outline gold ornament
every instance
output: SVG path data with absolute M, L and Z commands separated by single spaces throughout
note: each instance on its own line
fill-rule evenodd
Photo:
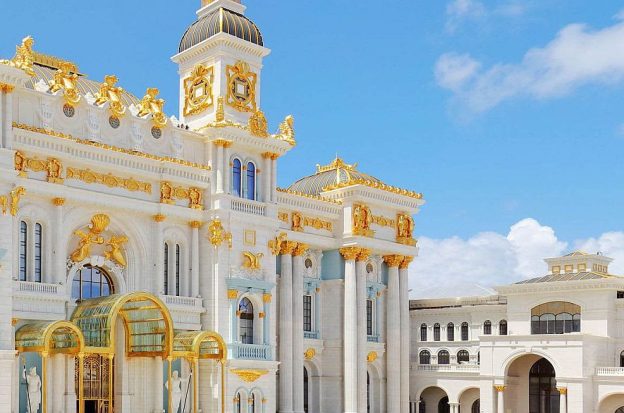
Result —
M 30 76 L 33 77 L 36 75 L 33 69 L 34 58 L 34 54 L 33 50 L 34 40 L 31 36 L 26 36 L 22 41 L 21 45 L 16 46 L 16 52 L 14 57 L 10 60 L 0 60 L 0 64 L 8 65 L 22 70 Z
M 313 348 L 309 348 L 304 352 L 304 356 L 306 360 L 312 360 L 315 356 L 316 354 L 316 350 Z
M 248 128 L 253 135 L 259 137 L 266 138 L 269 136 L 268 129 L 268 124 L 265 115 L 262 111 L 258 110 L 253 113 L 250 117 L 248 123 Z
M 398 267 L 402 264 L 404 260 L 404 256 L 400 255 L 387 255 L 383 257 L 385 263 L 391 268 Z
M 6 83 L 0 82 L 0 93 L 4 93 L 8 94 L 13 92 L 15 88 L 15 86 L 11 85 Z
M 231 369 L 230 371 L 238 376 L 245 382 L 251 383 L 255 381 L 264 375 L 268 374 L 268 370 L 260 369 Z
M 52 94 L 62 89 L 64 90 L 63 94 L 66 102 L 71 105 L 75 105 L 79 102 L 81 97 L 77 88 L 78 70 L 76 66 L 73 63 L 64 61 L 65 62 L 61 62 L 60 66 L 53 78 L 49 83 L 49 90 Z
M 292 255 L 298 245 L 298 243 L 293 241 L 283 241 L 281 244 L 280 250 L 280 254 L 285 255 Z
M 243 61 L 239 61 L 233 66 L 227 66 L 226 70 L 227 78 L 227 104 L 242 112 L 253 112 L 257 111 L 255 98 L 256 90 L 257 74 L 250 71 L 249 64 Z
M 53 205 L 54 205 L 58 207 L 63 206 L 64 206 L 65 202 L 66 202 L 65 198 L 56 197 L 55 199 L 54 197 L 52 201 Z
M 231 233 L 225 231 L 220 220 L 218 219 L 213 219 L 209 224 L 208 228 L 210 237 L 210 241 L 213 246 L 218 247 L 226 240 L 230 249 L 232 246 L 232 237 Z
M 360 262 L 365 261 L 367 261 L 371 253 L 371 249 L 361 248 L 356 258 L 356 260 Z
M 367 354 L 367 362 L 371 363 L 375 361 L 378 357 L 378 356 L 377 352 L 373 351 L 372 351 Z
M 411 246 L 415 246 L 417 241 L 413 238 L 414 222 L 413 218 L 409 214 L 397 214 L 397 234 L 396 238 L 397 242 L 403 244 Z
M 369 207 L 363 204 L 354 204 L 352 210 L 352 231 L 353 235 L 357 235 L 369 237 L 373 237 L 374 233 L 370 228 L 372 221 L 372 215 Z
M 183 82 L 184 83 L 185 97 L 183 113 L 187 116 L 199 114 L 208 108 L 213 105 L 213 96 L 212 87 L 214 76 L 214 68 L 198 64 L 193 69 L 189 77 L 185 78 Z
M 304 231 L 303 227 L 303 223 L 302 214 L 299 212 L 292 212 L 291 217 L 292 217 L 292 221 L 291 230 L 298 232 L 302 232 Z
M 107 242 L 101 234 L 106 231 L 110 223 L 110 218 L 105 214 L 96 214 L 91 218 L 91 222 L 88 227 L 88 232 L 78 230 L 73 233 L 80 238 L 77 249 L 69 256 L 72 261 L 77 263 L 82 261 L 91 255 L 91 249 L 93 245 L 104 245 L 109 248 L 104 254 L 106 259 L 112 260 L 122 267 L 126 267 L 126 261 L 121 247 L 129 240 L 124 236 L 111 236 Z
M 263 302 L 266 303 L 270 303 L 272 299 L 272 295 L 269 293 L 264 293 L 263 296 Z
M 275 239 L 269 240 L 268 245 L 270 251 L 271 251 L 272 255 L 278 255 L 280 252 L 281 246 L 283 242 L 287 239 L 287 234 L 282 232 Z
M 405 256 L 403 260 L 399 266 L 400 269 L 407 269 L 412 261 L 413 261 L 414 257 L 410 256 Z
M 507 386 L 501 385 L 494 385 L 495 390 L 498 392 L 504 392 L 504 391 L 506 387 Z
M 118 118 L 122 118 L 127 110 L 122 101 L 123 88 L 116 86 L 118 79 L 115 75 L 107 75 L 104 82 L 100 86 L 99 92 L 95 96 L 95 104 L 100 106 L 108 102 L 111 113 Z
M 361 248 L 355 247 L 344 247 L 339 249 L 339 251 L 343 258 L 348 261 L 351 260 L 355 260 L 360 253 L 361 252 Z
M 114 261 L 122 267 L 126 267 L 126 261 L 121 250 L 123 244 L 125 244 L 128 240 L 128 238 L 124 236 L 111 236 L 111 238 L 107 241 L 106 246 L 110 248 L 110 250 L 105 252 L 105 258 Z
M 148 194 L 152 194 L 152 185 L 146 182 L 138 181 L 133 178 L 127 178 L 116 176 L 110 173 L 106 174 L 93 171 L 89 169 L 80 169 L 69 167 L 67 167 L 66 179 L 76 179 L 89 184 L 98 184 L 105 185 L 110 188 L 120 187 L 132 192 L 140 191 Z
M 309 247 L 308 245 L 304 243 L 298 242 L 297 245 L 292 254 L 294 256 L 301 256 L 305 254 L 308 251 Z
M 236 299 L 238 296 L 238 290 L 233 289 L 229 289 L 227 292 L 228 296 L 228 299 Z
M 279 125 L 279 133 L 276 137 L 279 139 L 283 140 L 293 146 L 296 144 L 295 136 L 294 123 L 294 118 L 291 114 L 285 118 L 285 120 Z
M 0 209 L 2 210 L 2 214 L 6 216 L 7 210 L 10 212 L 11 216 L 16 216 L 18 212 L 19 208 L 19 203 L 22 196 L 26 194 L 26 189 L 20 186 L 15 188 L 9 192 L 8 196 L 4 195 L 0 197 Z
M 163 222 L 165 221 L 166 217 L 165 215 L 161 214 L 157 214 L 153 216 L 153 220 L 158 223 Z
M 188 206 L 193 209 L 203 210 L 201 189 L 193 187 L 188 188 L 172 186 L 168 181 L 162 181 L 160 184 L 160 203 L 173 204 L 176 199 L 187 199 L 189 203 Z
M 140 117 L 144 117 L 151 114 L 153 122 L 159 127 L 164 127 L 167 122 L 167 118 L 163 111 L 165 100 L 156 97 L 160 91 L 156 88 L 148 88 L 144 97 L 142 98 L 138 108 L 139 110 L 137 116 Z
M 244 259 L 243 264 L 243 268 L 251 270 L 261 270 L 261 260 L 264 254 L 260 253 L 255 254 L 248 251 L 244 251 L 243 254 Z

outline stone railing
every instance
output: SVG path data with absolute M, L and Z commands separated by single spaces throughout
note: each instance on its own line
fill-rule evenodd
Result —
M 418 371 L 441 372 L 451 372 L 474 373 L 480 373 L 480 366 L 475 364 L 458 364 L 440 365 L 436 364 L 428 365 L 420 365 L 416 366 Z
M 239 343 L 230 343 L 228 346 L 230 353 L 231 351 L 232 358 L 238 359 L 255 360 L 272 360 L 272 350 L 270 345 L 247 344 Z
M 617 376 L 624 377 L 624 367 L 597 367 L 595 370 L 595 375 L 600 376 Z
M 193 307 L 197 307 L 202 308 L 202 299 L 193 297 L 174 296 L 170 295 L 161 295 L 162 301 L 168 306 L 178 306 Z
M 307 339 L 319 339 L 320 333 L 317 331 L 304 331 L 304 338 Z
M 41 294 L 52 295 L 58 295 L 61 291 L 61 285 L 57 284 L 52 284 L 35 282 L 23 281 L 13 281 L 13 288 L 14 292 L 22 293 L 21 292 Z
M 248 200 L 241 198 L 232 198 L 231 201 L 231 210 L 244 213 L 262 216 L 266 216 L 266 207 L 264 204 L 257 201 Z

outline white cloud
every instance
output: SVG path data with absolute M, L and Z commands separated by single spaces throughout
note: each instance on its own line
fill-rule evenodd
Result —
M 455 98 L 473 112 L 484 112 L 506 100 L 517 97 L 528 97 L 538 99 L 544 99 L 562 96 L 585 84 L 615 84 L 624 80 L 624 20 L 620 19 L 612 25 L 595 31 L 583 24 L 571 24 L 563 28 L 552 41 L 542 48 L 534 48 L 527 51 L 519 64 L 498 63 L 486 68 L 468 54 L 448 53 L 440 56 L 435 67 L 435 76 L 440 86 L 453 92 Z M 472 68 L 478 68 L 467 75 L 466 69 L 462 66 L 462 62 L 470 62 Z
M 419 239 L 420 253 L 410 268 L 410 285 L 412 298 L 423 298 L 480 295 L 488 294 L 494 286 L 509 284 L 524 279 L 546 274 L 547 267 L 542 259 L 562 255 L 568 251 L 568 243 L 558 239 L 553 229 L 530 218 L 522 220 L 511 226 L 509 232 L 505 235 L 489 232 L 480 233 L 468 239 L 454 237 L 446 239 L 434 239 L 423 237 Z M 574 242 L 575 249 L 581 249 L 593 253 L 599 251 L 615 260 L 610 267 L 610 273 L 624 274 L 624 232 L 607 232 L 596 238 L 590 238 Z
M 447 20 L 446 23 L 446 30 L 451 33 L 455 31 L 459 25 L 463 20 L 480 18 L 486 15 L 486 10 L 483 4 L 477 0 L 454 0 L 447 4 L 446 9 Z

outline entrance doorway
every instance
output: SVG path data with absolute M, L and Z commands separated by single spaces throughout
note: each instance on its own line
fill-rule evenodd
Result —
M 548 360 L 542 358 L 534 363 L 530 370 L 529 377 L 529 413 L 558 413 L 560 408 L 560 395 L 556 386 L 555 369 Z
M 83 389 L 84 413 L 113 413 L 112 404 L 113 400 L 112 396 L 113 382 L 113 369 L 112 360 L 105 356 L 95 354 L 84 357 Z M 78 374 L 75 374 L 75 380 L 76 390 L 78 395 Z M 75 370 L 78 371 L 78 364 L 79 360 L 76 357 L 76 366 Z

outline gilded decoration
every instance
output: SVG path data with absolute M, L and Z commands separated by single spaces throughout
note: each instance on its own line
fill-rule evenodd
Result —
M 265 115 L 261 110 L 256 110 L 250 117 L 248 123 L 248 128 L 251 133 L 255 136 L 263 138 L 267 138 L 269 136 L 268 129 L 268 124 Z
M 407 269 L 413 260 L 415 258 L 412 256 L 405 256 L 403 260 L 399 266 L 400 269 Z
M 236 299 L 238 296 L 238 290 L 234 289 L 230 289 L 227 291 L 228 297 L 228 299 Z
M 506 387 L 507 386 L 501 385 L 494 385 L 495 390 L 498 392 L 504 392 L 504 391 Z
M 153 220 L 158 223 L 164 222 L 166 220 L 166 216 L 162 214 L 157 214 L 153 216 Z
M 367 354 L 367 362 L 371 363 L 377 360 L 378 356 L 377 352 L 373 351 L 372 351 Z
M 31 36 L 28 36 L 23 39 L 21 44 L 16 47 L 16 52 L 14 56 L 11 60 L 0 60 L 0 64 L 8 65 L 22 70 L 27 74 L 32 77 L 36 75 L 33 69 L 34 58 L 34 54 L 33 50 L 34 40 Z
M 357 258 L 361 251 L 361 248 L 355 247 L 344 247 L 339 249 L 339 251 L 343 258 L 348 261 L 353 260 Z
M 282 244 L 287 238 L 287 234 L 285 233 L 280 233 L 275 239 L 269 240 L 268 245 L 269 249 L 274 256 L 280 254 Z
M 401 213 L 397 215 L 397 224 L 396 228 L 397 234 L 396 240 L 399 243 L 411 246 L 416 246 L 416 241 L 413 237 L 413 231 L 415 226 L 413 218 L 410 215 Z
M 79 102 L 81 97 L 77 88 L 78 70 L 74 63 L 63 61 L 52 79 L 49 83 L 49 93 L 55 93 L 63 89 L 63 95 L 66 102 L 71 105 L 75 105 Z
M 109 108 L 112 115 L 118 118 L 122 118 L 127 110 L 122 101 L 123 88 L 116 86 L 118 79 L 116 75 L 106 75 L 104 81 L 100 86 L 99 92 L 95 95 L 95 104 L 99 106 L 103 105 L 107 102 L 109 102 Z
M 39 172 L 46 171 L 47 181 L 53 183 L 63 183 L 62 173 L 63 169 L 61 162 L 57 159 L 53 158 L 49 158 L 46 160 L 40 160 L 35 157 L 29 158 L 19 151 L 16 151 L 14 157 L 14 167 L 20 177 L 27 177 L 26 171 Z
M 303 197 L 314 200 L 322 201 L 336 205 L 342 205 L 342 202 L 338 200 L 335 200 L 316 195 L 313 195 L 298 191 L 288 189 L 280 188 L 276 188 L 277 192 Z
M 4 195 L 0 196 L 0 209 L 2 210 L 2 214 L 5 215 L 9 212 L 14 218 L 17 214 L 19 209 L 19 203 L 22 196 L 26 194 L 26 189 L 20 186 L 11 190 L 8 195 Z
M 364 179 L 354 179 L 349 180 L 345 182 L 336 183 L 323 188 L 324 191 L 328 191 L 347 187 L 357 185 L 361 185 L 369 187 L 412 198 L 417 199 L 422 199 L 424 194 L 413 191 L 403 189 L 382 183 L 370 180 Z
M 164 127 L 167 122 L 167 118 L 163 111 L 165 101 L 161 98 L 157 98 L 159 91 L 157 88 L 148 88 L 145 95 L 139 103 L 137 117 L 144 117 L 152 114 L 152 119 L 155 125 L 159 127 Z
M 325 221 L 318 218 L 306 217 L 304 217 L 304 226 L 314 227 L 312 228 L 319 230 L 323 229 L 331 232 L 333 230 L 333 226 L 332 222 L 328 221 Z
M 373 237 L 374 233 L 370 228 L 372 221 L 372 215 L 369 207 L 363 204 L 354 204 L 352 210 L 352 231 L 353 235 L 357 235 L 369 237 Z
M 243 262 L 242 267 L 249 270 L 261 270 L 261 260 L 265 254 L 261 253 L 254 253 L 247 251 L 243 251 Z
M 15 86 L 11 85 L 6 83 L 0 82 L 0 93 L 12 93 L 15 88 Z
M 304 231 L 303 226 L 303 218 L 301 213 L 299 212 L 292 212 L 291 217 L 292 221 L 291 226 L 291 230 L 298 232 L 302 232 Z
M 372 223 L 373 223 L 380 226 L 386 227 L 390 227 L 394 228 L 396 225 L 396 221 L 393 219 L 382 216 L 377 216 L 373 215 L 372 218 Z
M 357 261 L 362 262 L 367 261 L 369 258 L 371 254 L 371 250 L 366 248 L 361 248 L 356 258 Z
M 209 237 L 211 244 L 215 247 L 221 246 L 224 241 L 228 243 L 229 248 L 232 248 L 232 237 L 231 233 L 225 231 L 221 222 L 219 219 L 213 219 L 209 224 L 208 229 L 209 233 Z
M 226 103 L 241 112 L 254 112 L 257 110 L 256 103 L 256 89 L 257 75 L 250 70 L 249 64 L 243 61 L 239 61 L 233 66 L 228 65 L 226 69 L 228 90 Z
M 113 261 L 122 267 L 126 267 L 126 261 L 123 252 L 123 245 L 128 241 L 128 237 L 112 235 L 107 241 L 102 234 L 107 230 L 110 223 L 110 218 L 105 214 L 96 214 L 91 219 L 91 223 L 87 226 L 88 232 L 79 229 L 73 233 L 80 238 L 78 245 L 75 251 L 71 253 L 70 258 L 73 262 L 81 262 L 91 255 L 91 250 L 93 246 L 102 245 L 109 249 L 104 252 L 105 258 Z
M 561 396 L 562 395 L 566 395 L 567 393 L 567 388 L 563 387 L 557 387 L 557 389 Z
M 189 225 L 192 229 L 199 229 L 202 225 L 203 223 L 200 221 L 191 221 L 190 220 Z
M 183 112 L 185 116 L 195 115 L 201 113 L 214 104 L 212 87 L 214 79 L 214 67 L 207 67 L 202 64 L 198 64 L 193 69 L 189 76 L 183 80 L 185 94 L 184 107 Z
M 398 267 L 402 264 L 404 260 L 404 256 L 400 255 L 387 255 L 383 257 L 384 261 L 387 265 L 387 266 L 391 268 Z
M 249 383 L 254 382 L 261 377 L 268 374 L 268 370 L 262 369 L 231 369 L 230 371 L 238 376 L 245 382 Z
M 289 219 L 289 215 L 288 212 L 278 212 L 278 220 L 279 220 L 285 223 L 288 223 Z
M 169 181 L 162 181 L 160 184 L 160 203 L 173 204 L 175 200 L 188 200 L 189 204 L 188 203 L 189 208 L 203 210 L 201 189 L 193 187 L 188 188 L 172 186 Z
M 297 247 L 298 243 L 294 241 L 288 241 L 286 240 L 281 243 L 280 252 L 280 254 L 285 255 L 292 255 L 294 251 Z
M 129 191 L 134 192 L 140 191 L 148 194 L 152 194 L 152 185 L 146 182 L 138 181 L 133 178 L 127 178 L 114 175 L 111 173 L 101 173 L 90 170 L 89 168 L 83 169 L 68 167 L 66 174 L 66 179 L 72 179 L 79 180 L 88 184 L 101 184 L 111 188 L 123 188 Z
M 136 156 L 161 162 L 167 162 L 189 167 L 196 168 L 208 171 L 211 170 L 210 166 L 187 161 L 171 157 L 164 157 L 156 155 L 139 152 L 132 150 L 82 139 L 76 138 L 71 135 L 47 129 L 14 122 L 11 124 L 14 128 L 42 134 L 71 141 L 80 144 L 86 145 L 129 155 Z
M 264 152 L 263 154 L 262 152 L 262 157 L 265 159 L 277 160 L 280 156 L 279 154 L 271 152 Z
M 272 300 L 272 295 L 269 293 L 264 293 L 263 296 L 263 302 L 266 303 L 270 303 Z
M 219 96 L 217 100 L 217 109 L 215 115 L 215 122 L 219 123 L 225 121 L 224 100 L 222 96 Z
M 304 352 L 304 356 L 306 360 L 312 360 L 315 356 L 316 354 L 316 350 L 313 348 L 309 348 Z
M 276 137 L 288 143 L 293 146 L 296 144 L 295 136 L 294 123 L 294 118 L 292 115 L 288 115 L 284 120 L 279 126 L 279 133 Z
M 66 201 L 65 198 L 57 197 L 52 199 L 52 204 L 55 206 L 59 207 L 64 206 Z
M 246 229 L 245 231 L 244 229 L 244 244 L 248 246 L 255 246 L 256 244 L 256 231 L 254 230 L 250 230 Z
M 295 256 L 302 256 L 308 251 L 309 247 L 307 244 L 299 242 L 293 251 L 292 255 Z

